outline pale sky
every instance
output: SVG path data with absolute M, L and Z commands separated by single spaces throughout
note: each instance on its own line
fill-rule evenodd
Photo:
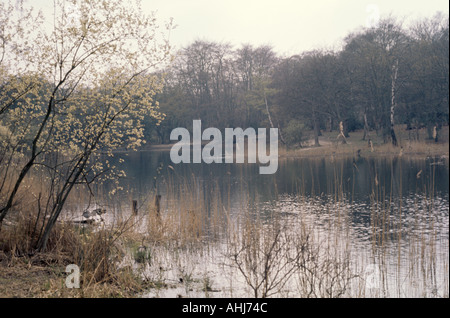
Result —
M 156 11 L 156 16 L 162 23 L 172 17 L 177 27 L 171 34 L 171 44 L 177 48 L 187 45 L 198 39 L 232 43 L 236 47 L 243 43 L 249 43 L 256 46 L 264 44 L 272 45 L 278 54 L 287 55 L 298 54 L 308 50 L 324 48 L 332 49 L 339 47 L 343 38 L 351 32 L 370 23 L 378 14 L 382 17 L 392 13 L 395 17 L 404 18 L 406 23 L 417 18 L 430 17 L 438 11 L 448 14 L 449 10 L 448 0 L 311 0 L 307 1 L 291 0 L 141 0 L 144 10 L 149 12 Z M 45 10 L 52 8 L 53 0 L 23 0 L 37 7 L 41 7 Z
M 163 19 L 173 17 L 175 22 L 178 26 L 171 35 L 172 43 L 176 45 L 186 45 L 197 39 L 204 39 L 230 43 L 237 46 L 243 43 L 250 43 L 255 45 L 266 44 L 271 44 L 278 53 L 290 55 L 300 53 L 306 50 L 335 47 L 350 32 L 366 24 L 378 11 L 381 16 L 391 13 L 396 16 L 408 19 L 422 17 L 431 17 L 437 10 L 449 14 L 449 5 L 447 0 L 347 0 L 311 0 L 307 1 L 291 0 L 142 0 L 144 7 L 150 10 L 157 10 L 157 16 Z

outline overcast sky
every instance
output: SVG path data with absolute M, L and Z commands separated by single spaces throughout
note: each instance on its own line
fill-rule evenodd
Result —
M 391 13 L 395 16 L 402 18 L 407 22 L 421 17 L 430 17 L 438 11 L 448 14 L 449 10 L 448 0 L 311 0 L 307 1 L 291 0 L 141 0 L 144 8 L 147 12 L 156 11 L 158 19 L 165 21 L 172 17 L 177 27 L 171 34 L 171 42 L 173 46 L 180 47 L 199 39 L 227 42 L 237 46 L 243 43 L 250 43 L 256 45 L 271 44 L 278 53 L 288 55 L 296 54 L 309 50 L 323 48 L 338 48 L 343 38 L 351 32 L 372 22 L 377 15 L 384 16 Z M 36 7 L 52 8 L 53 0 L 40 0 L 36 1 L 24 0 Z
M 447 0 L 345 0 L 312 0 L 306 1 L 290 0 L 142 0 L 144 7 L 149 10 L 157 10 L 159 17 L 165 19 L 172 17 L 178 26 L 170 36 L 174 45 L 186 45 L 196 39 L 203 39 L 227 42 L 238 45 L 242 43 L 261 44 L 271 44 L 279 53 L 288 55 L 300 53 L 306 50 L 321 48 L 332 48 L 338 46 L 340 40 L 352 31 L 371 22 L 378 13 L 382 16 L 392 13 L 396 16 L 407 19 L 432 16 L 435 12 L 440 11 L 449 14 L 449 5 Z

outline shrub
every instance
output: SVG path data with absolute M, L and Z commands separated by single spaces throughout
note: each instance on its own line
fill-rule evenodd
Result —
M 287 126 L 284 131 L 284 135 L 286 143 L 290 146 L 297 146 L 295 145 L 301 146 L 301 144 L 304 138 L 304 136 L 303 132 L 305 128 L 305 125 L 300 121 L 295 119 L 291 119 L 293 120 L 290 120 Z

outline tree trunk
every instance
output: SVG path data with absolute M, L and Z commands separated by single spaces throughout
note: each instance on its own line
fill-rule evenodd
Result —
M 434 141 L 437 142 L 438 142 L 438 129 L 436 124 L 433 128 L 433 136 L 432 136 Z
M 155 205 L 156 215 L 159 219 L 160 215 L 160 208 L 161 194 L 160 196 L 159 194 L 155 196 Z
M 24 167 L 19 175 L 18 179 L 16 180 L 15 185 L 10 195 L 6 205 L 0 209 L 0 230 L 4 218 L 5 218 L 10 209 L 13 205 L 13 202 L 15 198 L 15 196 L 23 180 L 27 174 L 30 169 L 33 165 L 36 158 L 37 157 L 33 156 L 32 157 Z
M 315 110 L 313 109 L 312 115 L 313 114 L 314 132 L 314 145 L 315 147 L 319 147 L 320 146 L 319 141 L 319 130 L 320 130 L 318 121 L 317 119 Z
M 64 184 L 59 192 L 56 197 L 56 201 L 53 205 L 49 220 L 45 226 L 44 232 L 42 236 L 38 238 L 37 245 L 37 251 L 43 251 L 46 249 L 49 236 L 61 212 L 68 197 L 83 171 L 91 154 L 102 134 L 100 134 L 92 147 L 86 151 L 71 170 L 69 174 L 64 182 Z
M 341 143 L 343 144 L 347 144 L 346 139 L 346 137 L 344 133 L 344 125 L 342 121 L 340 121 L 339 126 L 340 133 L 339 134 L 337 140 L 341 139 Z
M 333 127 L 333 123 L 332 118 L 330 115 L 327 120 L 327 126 L 326 128 L 328 132 L 332 132 Z
M 272 128 L 275 128 L 270 114 L 269 109 L 268 103 L 265 91 L 264 92 L 264 98 L 266 109 L 268 116 L 269 121 Z M 280 128 L 279 130 L 279 134 L 280 138 L 284 145 L 286 143 L 282 135 L 281 130 Z
M 395 146 L 399 145 L 398 144 L 394 128 L 395 123 L 394 122 L 394 114 L 396 102 L 395 99 L 395 88 L 398 72 L 398 60 L 396 60 L 392 68 L 392 75 L 391 94 L 391 98 L 390 119 L 390 133 L 392 144 Z
M 265 92 L 264 93 L 264 99 L 267 113 L 270 124 L 273 129 L 274 127 L 274 125 L 272 120 L 271 117 L 269 110 L 267 98 Z
M 39 142 L 45 127 L 46 127 L 55 106 L 55 99 L 56 93 L 60 87 L 65 81 L 68 75 L 74 69 L 72 68 L 53 90 L 52 94 L 47 105 L 47 110 L 45 116 L 40 124 L 37 132 L 33 139 L 32 143 L 30 159 L 27 163 L 22 169 L 17 180 L 13 189 L 9 196 L 6 206 L 2 207 L 0 210 L 0 230 L 1 228 L 2 222 L 11 208 L 16 195 L 19 188 L 23 180 L 30 170 L 35 163 L 36 158 L 42 153 L 42 149 L 38 151 L 37 148 L 38 142 Z
M 364 116 L 364 134 L 362 140 L 366 140 L 367 139 L 365 138 L 369 136 L 369 128 L 367 118 L 367 114 L 365 109 Z

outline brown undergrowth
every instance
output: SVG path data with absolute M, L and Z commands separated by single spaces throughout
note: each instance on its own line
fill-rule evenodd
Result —
M 145 282 L 135 275 L 131 268 L 126 266 L 119 268 L 117 260 L 120 260 L 124 253 L 122 245 L 118 243 L 120 238 L 125 235 L 130 226 L 128 221 L 110 228 L 96 228 L 75 226 L 71 223 L 59 222 L 52 232 L 46 250 L 42 252 L 35 252 L 33 244 L 36 233 L 33 233 L 35 217 L 31 214 L 17 216 L 14 220 L 4 225 L 0 233 L 0 297 L 129 297 L 142 291 L 145 287 Z M 66 270 L 68 264 L 76 264 L 80 270 L 80 288 L 67 288 L 66 281 L 69 274 Z

